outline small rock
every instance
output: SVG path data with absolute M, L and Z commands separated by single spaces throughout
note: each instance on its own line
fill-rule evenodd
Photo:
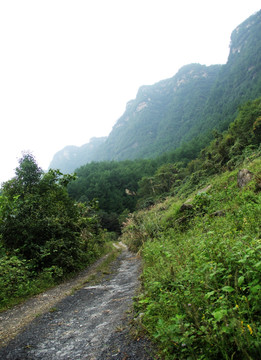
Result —
M 253 175 L 250 171 L 246 169 L 241 169 L 243 170 L 239 170 L 237 178 L 237 184 L 239 188 L 242 188 L 250 182 L 253 176 Z
M 193 199 L 191 198 L 190 198 L 186 200 L 185 203 L 185 204 L 192 203 Z
M 182 216 L 182 217 L 177 219 L 175 222 L 178 224 L 182 224 L 187 222 L 189 218 L 186 216 Z
M 208 185 L 204 188 L 198 191 L 198 194 L 204 193 L 208 191 L 208 190 L 212 188 L 212 187 L 211 183 L 210 185 Z
M 225 215 L 225 211 L 223 210 L 218 210 L 214 212 L 210 215 L 212 216 L 216 216 L 220 217 Z
M 180 208 L 180 212 L 184 212 L 190 210 L 194 209 L 193 208 L 193 205 L 192 204 L 188 204 L 184 203 L 185 204 L 182 204 Z

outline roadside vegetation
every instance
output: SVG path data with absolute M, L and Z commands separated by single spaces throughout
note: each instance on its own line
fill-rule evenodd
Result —
M 237 117 L 226 132 L 213 131 L 213 140 L 199 152 L 198 147 L 192 142 L 185 144 L 179 149 L 153 160 L 93 163 L 80 168 L 75 175 L 64 175 L 58 170 L 42 171 L 31 154 L 25 154 L 20 161 L 14 178 L 2 185 L 0 200 L 0 310 L 5 308 L 60 282 L 90 264 L 110 247 L 110 240 L 115 239 L 121 232 L 121 238 L 131 250 L 140 254 L 143 260 L 142 291 L 135 301 L 135 307 L 139 320 L 140 330 L 147 333 L 159 345 L 162 357 L 168 359 L 193 359 L 197 360 L 226 359 L 261 359 L 261 233 L 261 97 L 240 107 Z
M 0 200 L 0 310 L 19 302 L 27 297 L 38 293 L 58 283 L 71 276 L 91 263 L 103 254 L 108 249 L 110 237 L 107 232 L 101 228 L 97 214 L 97 205 L 95 201 L 86 204 L 76 203 L 68 196 L 67 187 L 69 183 L 75 176 L 62 174 L 57 170 L 49 170 L 46 174 L 39 168 L 32 154 L 24 154 L 16 170 L 16 176 L 2 185 Z
M 130 216 L 123 231 L 123 237 L 132 250 L 141 252 L 144 266 L 142 277 L 143 289 L 136 301 L 136 309 L 142 316 L 143 327 L 160 346 L 167 359 L 257 359 L 261 357 L 261 309 L 260 305 L 261 285 L 261 237 L 260 230 L 261 208 L 261 197 L 258 182 L 261 176 L 261 162 L 260 158 L 244 166 L 255 175 L 250 183 L 240 190 L 237 185 L 238 170 L 227 172 L 214 178 L 210 183 L 211 187 L 205 191 L 190 194 L 188 203 L 182 203 L 179 197 L 169 198 L 153 206 L 148 210 L 142 210 Z
M 135 301 L 135 308 L 141 319 L 141 331 L 145 331 L 160 347 L 162 356 L 167 359 L 261 359 L 261 225 L 261 158 L 260 137 L 261 101 L 257 100 L 242 107 L 238 117 L 226 133 L 218 134 L 211 144 L 201 151 L 201 155 L 178 173 L 174 168 L 172 174 L 173 184 L 163 196 L 158 193 L 156 198 L 156 185 L 164 184 L 159 181 L 159 172 L 147 183 L 154 186 L 153 204 L 149 207 L 132 213 L 126 221 L 123 230 L 122 239 L 132 250 L 140 253 L 143 260 L 142 291 Z M 240 169 L 244 169 L 248 180 L 242 184 L 238 178 Z M 150 197 L 153 195 L 153 190 L 151 185 Z

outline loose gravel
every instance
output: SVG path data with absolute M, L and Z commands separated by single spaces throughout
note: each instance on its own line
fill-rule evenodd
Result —
M 0 349 L 0 359 L 7 360 L 31 360 L 35 359 L 54 360 L 73 360 L 80 359 L 97 360 L 114 359 L 118 360 L 141 359 L 153 360 L 157 358 L 152 345 L 147 339 L 134 339 L 129 333 L 129 317 L 128 313 L 131 308 L 133 297 L 139 288 L 140 260 L 125 248 L 117 259 L 112 263 L 110 272 L 98 284 L 91 286 L 85 286 L 62 300 L 47 312 L 36 318 L 20 333 L 5 346 Z

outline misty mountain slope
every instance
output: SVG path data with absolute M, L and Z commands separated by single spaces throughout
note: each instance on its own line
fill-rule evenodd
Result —
M 183 67 L 179 71 L 173 78 L 165 80 L 150 86 L 144 86 L 139 89 L 136 99 L 128 103 L 125 113 L 118 121 L 112 130 L 108 138 L 99 150 L 97 160 L 102 159 L 110 160 L 113 159 L 117 160 L 154 157 L 178 146 L 190 130 L 191 125 L 200 118 L 201 110 L 204 106 L 208 98 L 208 95 L 219 72 L 220 66 L 211 66 L 209 67 L 198 64 L 192 64 Z
M 67 148 L 55 155 L 50 167 L 60 168 L 64 172 L 70 172 L 80 166 L 92 161 L 133 159 L 140 158 L 153 158 L 178 147 L 183 143 L 200 136 L 207 139 L 213 129 L 224 130 L 235 117 L 240 104 L 261 96 L 261 10 L 246 20 L 233 31 L 231 36 L 230 53 L 226 64 L 208 66 L 197 64 L 184 65 L 173 77 L 149 86 L 142 86 L 139 90 L 135 99 L 128 102 L 124 113 L 118 120 L 107 138 L 100 140 L 96 139 L 96 145 L 90 149 L 88 144 L 81 147 Z
M 208 123 L 212 127 L 216 125 L 220 130 L 224 130 L 235 117 L 239 105 L 247 101 L 254 99 L 260 96 L 261 92 L 261 10 L 246 20 L 235 29 L 231 34 L 230 51 L 227 63 L 222 66 L 216 82 L 210 94 L 206 107 L 203 112 L 202 120 L 201 124 Z
M 69 173 L 74 172 L 75 169 L 91 161 L 100 145 L 106 140 L 106 137 L 102 137 L 100 138 L 92 138 L 89 143 L 85 144 L 80 147 L 74 146 L 67 146 L 55 154 L 50 165 L 50 168 L 59 169 L 64 172 Z

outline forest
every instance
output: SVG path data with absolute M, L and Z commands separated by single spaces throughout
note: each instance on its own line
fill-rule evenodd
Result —
M 151 205 L 161 197 L 177 193 L 179 188 L 192 188 L 199 185 L 207 177 L 227 169 L 232 170 L 241 158 L 244 150 L 257 146 L 260 142 L 260 120 L 258 116 L 260 109 L 260 98 L 242 106 L 239 111 L 239 115 L 226 132 L 213 131 L 213 139 L 207 147 L 200 149 L 201 141 L 197 138 L 185 144 L 179 148 L 154 159 L 142 159 L 134 161 L 127 160 L 118 162 L 114 161 L 108 162 L 94 162 L 79 168 L 76 172 L 77 179 L 69 185 L 68 190 L 71 197 L 80 202 L 98 199 L 101 219 L 104 227 L 111 231 L 120 232 L 120 224 L 128 213 L 140 208 Z

